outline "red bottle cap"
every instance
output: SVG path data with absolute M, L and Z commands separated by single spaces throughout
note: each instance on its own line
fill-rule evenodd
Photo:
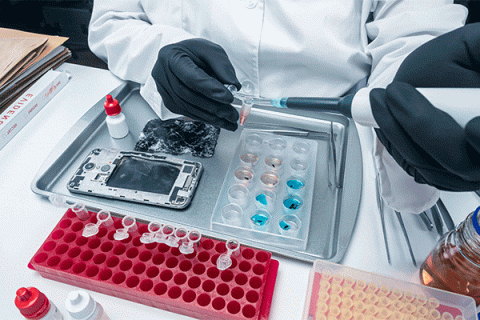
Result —
M 121 108 L 118 102 L 118 100 L 114 99 L 113 99 L 111 95 L 107 95 L 106 97 L 106 101 L 104 102 L 104 106 L 106 114 L 110 116 L 114 116 L 119 114 L 121 112 Z
M 31 319 L 40 319 L 47 314 L 50 308 L 50 304 L 46 296 L 37 289 L 33 287 L 26 288 L 22 287 L 23 288 L 18 289 L 16 293 L 15 304 L 19 310 L 22 315 L 26 318 Z

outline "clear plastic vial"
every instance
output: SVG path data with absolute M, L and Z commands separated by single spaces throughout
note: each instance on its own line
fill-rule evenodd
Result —
M 128 126 L 125 115 L 121 112 L 121 108 L 117 100 L 113 99 L 111 95 L 107 95 L 104 104 L 105 111 L 107 115 L 106 119 L 106 123 L 108 128 L 109 133 L 112 138 L 119 139 L 123 138 L 127 136 L 129 132 Z
M 473 297 L 477 305 L 480 305 L 480 236 L 479 215 L 480 207 L 466 217 L 466 219 L 453 230 L 443 236 L 432 250 L 420 268 L 420 280 L 422 284 L 429 286 L 456 293 Z
M 18 309 L 23 316 L 28 319 L 49 320 L 63 320 L 63 315 L 59 311 L 57 307 L 41 292 L 37 289 L 33 287 L 23 288 L 18 289 L 16 293 L 15 304 Z
M 65 306 L 71 318 L 75 320 L 109 320 L 108 316 L 105 313 L 102 306 L 98 303 L 84 290 L 77 290 L 69 293 L 65 302 Z

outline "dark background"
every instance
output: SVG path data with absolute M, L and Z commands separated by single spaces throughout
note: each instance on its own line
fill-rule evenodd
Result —
M 106 64 L 91 53 L 87 45 L 88 26 L 91 14 L 93 4 L 93 0 L 84 0 L 80 1 L 70 0 L 42 1 L 44 0 L 0 0 L 0 27 L 11 28 L 31 32 L 69 37 L 69 39 L 65 44 L 72 52 L 72 57 L 68 62 L 102 68 L 106 68 Z M 466 23 L 480 22 L 480 0 L 456 0 L 455 2 L 463 5 L 469 8 L 469 15 Z

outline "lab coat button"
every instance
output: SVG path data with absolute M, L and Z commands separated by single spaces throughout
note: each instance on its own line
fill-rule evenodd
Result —
M 251 9 L 255 7 L 256 7 L 256 6 L 258 2 L 258 0 L 242 0 L 242 1 L 244 4 L 246 8 Z

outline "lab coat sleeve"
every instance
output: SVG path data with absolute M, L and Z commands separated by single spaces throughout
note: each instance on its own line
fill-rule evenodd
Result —
M 165 20 L 169 22 L 165 24 L 152 24 L 140 1 L 128 0 L 95 0 L 89 27 L 88 41 L 91 51 L 107 63 L 110 71 L 121 79 L 132 81 L 141 84 L 140 93 L 158 115 L 163 119 L 167 119 L 177 116 L 164 107 L 151 73 L 161 47 L 173 43 L 187 39 L 194 38 L 194 36 L 175 25 L 174 21 L 182 21 L 176 15 L 182 14 L 173 10 Z
M 372 67 L 367 86 L 385 88 L 393 79 L 398 68 L 407 55 L 422 44 L 440 35 L 460 27 L 464 25 L 467 15 L 467 11 L 465 7 L 453 4 L 452 0 L 382 0 L 377 2 L 376 8 L 373 12 L 373 20 L 366 25 L 367 36 L 370 40 L 366 50 L 372 61 Z M 376 169 L 380 175 L 382 197 L 390 207 L 398 211 L 405 212 L 419 213 L 433 206 L 439 198 L 439 191 L 433 187 L 423 184 L 419 184 L 399 166 L 379 141 L 375 138 L 373 151 Z

